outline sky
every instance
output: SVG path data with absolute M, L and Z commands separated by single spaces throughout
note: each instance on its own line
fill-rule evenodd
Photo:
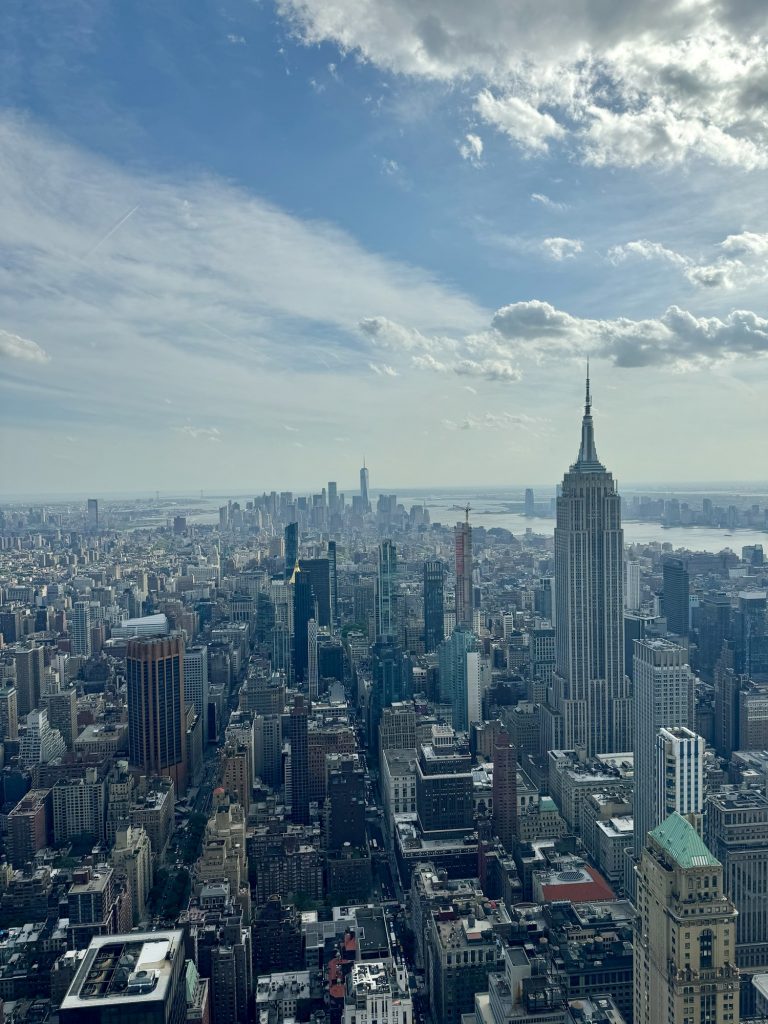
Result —
M 598 454 L 621 482 L 765 480 L 768 457 L 768 10 L 763 0 L 474 0 L 55 0 L 5 0 L 0 18 L 0 493 L 317 489 L 330 478 L 351 491 L 364 455 L 376 487 L 553 484 L 577 455 L 586 359 L 590 358 Z

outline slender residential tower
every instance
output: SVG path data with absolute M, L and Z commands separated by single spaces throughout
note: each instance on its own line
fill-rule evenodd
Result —
M 360 470 L 360 493 L 361 501 L 364 511 L 370 511 L 369 486 L 369 472 L 364 462 L 363 466 Z
M 579 456 L 564 477 L 561 494 L 557 499 L 555 542 L 556 669 L 544 716 L 545 741 L 549 749 L 584 749 L 588 755 L 631 750 L 631 703 L 624 668 L 623 643 L 623 536 L 620 513 L 620 499 L 612 476 L 598 459 L 594 437 L 588 370 Z
M 456 583 L 455 597 L 456 627 L 473 628 L 473 586 L 472 567 L 473 563 L 472 546 L 472 529 L 469 523 L 469 508 L 467 508 L 465 522 L 458 522 L 455 528 L 455 561 Z

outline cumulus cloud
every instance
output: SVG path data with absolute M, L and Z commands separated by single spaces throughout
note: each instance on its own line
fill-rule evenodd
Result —
M 500 130 L 524 150 L 533 153 L 547 153 L 549 141 L 563 137 L 566 131 L 549 113 L 538 110 L 536 106 L 514 95 L 496 96 L 486 89 L 478 93 L 475 106 L 478 113 L 483 119 Z
M 617 265 L 631 258 L 638 258 L 648 261 L 662 261 L 677 267 L 689 282 L 704 288 L 721 288 L 732 289 L 745 287 L 768 280 L 768 235 L 749 231 L 729 236 L 717 245 L 710 260 L 698 260 L 670 249 L 659 243 L 643 239 L 616 246 L 609 250 L 608 259 Z
M 49 356 L 36 342 L 0 328 L 0 357 L 16 359 L 31 362 L 43 363 L 49 361 Z
M 469 334 L 459 338 L 442 335 L 431 336 L 381 317 L 363 319 L 359 326 L 361 334 L 373 347 L 385 349 L 409 357 L 411 366 L 417 369 L 443 374 L 451 373 L 461 377 L 478 378 L 493 382 L 514 382 L 521 378 L 521 371 L 507 353 L 496 351 L 493 345 L 486 344 L 483 335 Z
M 646 0 L 641 4 L 608 4 L 600 0 L 571 4 L 556 0 L 485 0 L 481 3 L 449 4 L 427 0 L 278 0 L 278 8 L 308 45 L 328 41 L 380 67 L 401 74 L 474 88 L 477 114 L 529 154 L 544 154 L 553 143 L 568 143 L 568 150 L 587 163 L 617 166 L 667 165 L 703 158 L 722 165 L 752 169 L 768 165 L 768 89 L 765 70 L 768 52 L 764 7 L 739 0 Z
M 545 254 L 554 260 L 559 261 L 566 259 L 572 258 L 582 252 L 583 248 L 583 243 L 579 240 L 560 237 L 553 237 L 549 238 L 545 238 L 541 244 L 541 248 Z
M 475 165 L 481 165 L 484 147 L 483 141 L 481 137 L 472 133 L 468 133 L 458 145 L 459 152 L 463 159 L 468 161 Z
M 497 310 L 486 331 L 449 339 L 423 337 L 422 351 L 414 353 L 413 348 L 404 348 L 414 367 L 431 372 L 481 378 L 490 381 L 513 382 L 521 379 L 524 361 L 542 364 L 585 359 L 588 355 L 606 359 L 618 367 L 633 368 L 664 365 L 679 371 L 689 371 L 740 358 L 760 358 L 768 356 L 768 320 L 749 310 L 734 310 L 724 317 L 699 317 L 673 304 L 661 316 L 637 320 L 625 317 L 594 319 L 578 317 L 540 300 L 515 302 Z M 412 340 L 412 333 L 401 327 L 389 335 Z

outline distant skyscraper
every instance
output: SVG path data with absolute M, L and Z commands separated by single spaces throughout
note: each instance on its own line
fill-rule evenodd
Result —
M 293 615 L 294 635 L 292 656 L 294 680 L 297 684 L 301 683 L 306 679 L 308 663 L 308 625 L 311 619 L 318 619 L 317 604 L 311 580 L 307 574 L 298 569 L 294 575 L 293 600 Z
M 637 611 L 641 603 L 641 567 L 640 562 L 628 559 L 624 565 L 624 607 L 629 611 Z
M 468 732 L 471 722 L 481 720 L 479 662 L 479 655 L 477 647 L 477 637 L 471 629 L 463 626 L 457 628 L 439 647 L 440 696 L 443 702 L 451 704 L 453 728 L 457 731 Z
M 370 511 L 369 484 L 369 472 L 364 463 L 364 465 L 360 470 L 360 492 L 361 502 L 364 511 Z
M 562 494 L 557 500 L 557 523 L 555 531 L 556 659 L 552 701 L 544 711 L 545 740 L 549 749 L 583 747 L 590 754 L 631 749 L 631 703 L 624 671 L 623 632 L 623 532 L 621 528 L 620 499 L 611 473 L 599 461 L 595 447 L 588 376 L 579 456 L 564 477 Z
M 328 507 L 331 514 L 335 514 L 338 510 L 338 494 L 337 483 L 334 481 L 329 481 L 327 488 Z
M 331 611 L 332 607 L 332 599 L 330 565 L 329 558 L 319 558 L 315 559 L 299 559 L 299 568 L 303 577 L 310 582 L 317 604 L 318 615 L 317 620 L 320 627 L 330 629 L 332 617 Z
M 457 524 L 455 530 L 455 562 L 456 584 L 455 600 L 456 626 L 464 626 L 471 628 L 473 624 L 472 529 L 469 523 L 469 514 L 467 510 L 465 522 Z
M 635 758 L 634 787 L 634 842 L 635 856 L 639 859 L 649 831 L 659 824 L 663 810 L 657 799 L 657 738 L 660 728 L 684 727 L 692 731 L 694 724 L 695 706 L 693 677 L 688 666 L 686 651 L 681 647 L 667 640 L 653 638 L 635 641 L 634 698 L 635 720 L 634 724 Z
M 185 648 L 184 659 L 184 676 L 185 698 L 187 702 L 192 703 L 201 718 L 203 726 L 203 742 L 208 743 L 208 714 L 209 692 L 208 665 L 208 651 L 207 646 Z
M 98 499 L 90 498 L 87 502 L 87 525 L 89 530 L 93 531 L 97 531 L 99 526 L 99 520 Z
M 397 556 L 395 544 L 390 540 L 385 540 L 379 545 L 378 554 L 377 597 L 376 606 L 376 626 L 377 638 L 382 636 L 397 637 L 396 596 L 397 572 Z
M 79 601 L 74 604 L 71 626 L 71 654 L 88 657 L 91 653 L 91 627 L 90 604 L 85 601 Z
M 16 674 L 16 686 L 18 705 L 18 714 L 23 717 L 39 706 L 42 692 L 45 669 L 45 651 L 43 646 L 32 643 L 13 652 Z
M 307 631 L 307 673 L 308 691 L 310 703 L 318 700 L 319 686 L 318 647 L 318 625 L 315 619 L 313 618 L 309 620 Z
M 510 744 L 509 737 L 505 730 L 499 730 L 495 738 L 493 756 L 493 820 L 494 832 L 510 854 L 513 850 L 517 835 L 517 756 L 515 748 Z
M 330 628 L 332 633 L 337 628 L 338 622 L 338 587 L 337 564 L 337 549 L 336 542 L 332 540 L 328 542 L 329 581 L 330 587 Z
M 298 562 L 299 541 L 298 532 L 298 522 L 293 522 L 286 525 L 284 532 L 285 564 L 284 578 L 288 581 L 292 579 L 294 573 Z
M 737 914 L 733 904 L 724 894 L 722 865 L 712 854 L 691 824 L 678 814 L 673 814 L 650 833 L 637 870 L 637 916 L 634 947 L 634 1024 L 716 1024 L 739 1021 L 739 980 L 735 960 Z
M 306 704 L 303 697 L 297 695 L 290 716 L 291 768 L 291 816 L 294 823 L 301 824 L 309 824 L 309 765 L 308 742 L 308 717 Z
M 524 513 L 526 517 L 531 517 L 535 515 L 535 506 L 534 491 L 530 488 L 526 488 L 524 498 Z
M 669 632 L 681 636 L 689 634 L 689 595 L 690 589 L 689 574 L 684 561 L 678 558 L 667 558 L 662 565 L 663 582 L 662 611 L 667 620 L 667 627 Z
M 424 613 L 424 635 L 425 653 L 433 653 L 445 637 L 444 614 L 444 586 L 445 566 L 441 560 L 429 560 L 424 562 L 424 580 L 423 591 Z
M 160 638 L 133 638 L 128 641 L 126 668 L 130 763 L 148 775 L 168 776 L 173 780 L 178 795 L 186 791 L 186 708 L 184 682 L 184 641 L 180 634 Z

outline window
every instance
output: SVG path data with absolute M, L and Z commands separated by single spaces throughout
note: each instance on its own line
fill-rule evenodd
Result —
M 701 933 L 699 940 L 699 949 L 700 969 L 706 969 L 711 968 L 713 963 L 713 934 L 711 930 L 707 929 Z

